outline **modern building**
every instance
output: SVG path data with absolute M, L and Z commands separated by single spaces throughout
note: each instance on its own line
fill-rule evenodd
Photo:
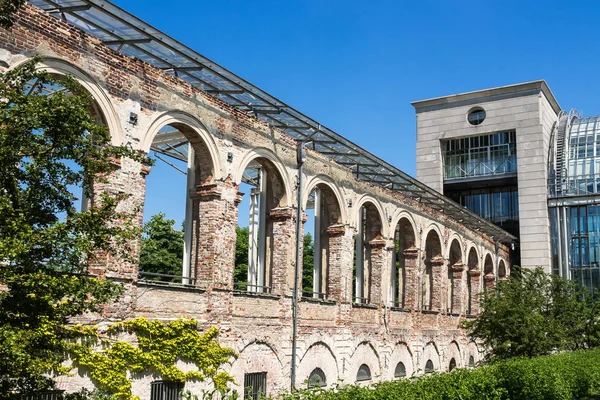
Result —
M 417 116 L 417 179 L 520 238 L 515 245 L 514 263 L 527 268 L 541 266 L 548 272 L 553 272 L 575 280 L 583 285 L 599 287 L 598 262 L 600 249 L 598 218 L 600 159 L 600 127 L 598 117 L 582 118 L 575 111 L 564 113 L 544 80 L 412 102 Z

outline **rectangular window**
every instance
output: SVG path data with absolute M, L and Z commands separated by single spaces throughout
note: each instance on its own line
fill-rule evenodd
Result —
M 514 131 L 504 132 L 467 138 L 453 139 L 442 142 L 442 147 L 444 154 L 444 178 L 448 180 L 476 176 L 484 176 L 504 174 L 516 171 L 516 136 Z
M 248 373 L 244 375 L 244 399 L 259 400 L 266 395 L 266 382 L 267 372 L 261 372 L 259 373 Z
M 179 382 L 167 381 L 155 381 L 151 383 L 151 393 L 150 400 L 181 400 L 181 392 L 183 389 L 183 383 Z

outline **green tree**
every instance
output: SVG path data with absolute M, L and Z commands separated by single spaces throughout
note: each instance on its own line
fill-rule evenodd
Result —
M 302 262 L 303 266 L 302 275 L 302 291 L 304 292 L 313 293 L 314 263 L 314 245 L 312 235 L 308 233 L 304 235 L 303 250 L 303 257 Z
M 175 220 L 171 219 L 165 219 L 165 213 L 158 213 L 150 218 L 144 225 L 140 256 L 140 271 L 173 275 L 182 275 L 182 262 L 184 246 L 183 237 L 183 231 L 174 229 Z
M 244 288 L 247 283 L 248 275 L 248 261 L 249 239 L 249 227 L 236 227 L 236 240 L 235 259 L 234 282 L 243 286 L 238 288 Z
M 560 351 L 597 346 L 600 323 L 597 302 L 586 289 L 579 288 L 572 282 L 555 275 L 546 274 L 541 268 L 533 270 L 523 270 L 520 274 L 511 276 L 508 280 L 498 282 L 497 286 L 486 291 L 480 299 L 483 310 L 477 319 L 464 323 L 471 337 L 483 340 L 489 350 L 488 359 L 505 359 L 521 356 L 531 357 Z
M 106 129 L 96 124 L 90 112 L 91 98 L 74 79 L 67 77 L 57 82 L 50 74 L 35 70 L 36 59 L 0 76 L 0 203 L 0 398 L 6 398 L 14 391 L 26 391 L 52 387 L 53 381 L 46 374 L 50 372 L 62 373 L 67 340 L 73 334 L 67 325 L 70 318 L 86 312 L 94 312 L 121 293 L 121 287 L 115 283 L 86 276 L 86 259 L 91 261 L 96 251 L 116 253 L 117 247 L 127 250 L 123 244 L 134 237 L 130 216 L 115 212 L 119 198 L 99 194 L 94 199 L 95 206 L 84 213 L 76 211 L 77 199 L 71 192 L 73 185 L 82 187 L 88 198 L 92 198 L 92 183 L 114 170 L 108 159 L 124 157 L 141 158 L 124 148 L 110 146 L 110 136 Z
M 12 16 L 14 12 L 15 12 L 22 6 L 26 3 L 26 0 L 0 0 L 0 27 L 7 29 L 13 25 L 13 21 Z

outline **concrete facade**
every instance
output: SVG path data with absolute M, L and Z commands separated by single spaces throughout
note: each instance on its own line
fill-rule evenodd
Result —
M 477 136 L 509 130 L 515 130 L 517 141 L 517 174 L 519 197 L 519 217 L 521 266 L 528 268 L 540 266 L 550 274 L 551 266 L 550 231 L 547 202 L 548 190 L 548 152 L 550 136 L 560 109 L 544 80 L 414 102 L 417 118 L 417 179 L 442 193 L 444 185 L 444 167 L 441 144 L 443 140 Z M 486 113 L 486 119 L 479 125 L 471 125 L 467 120 L 468 112 L 476 107 L 482 107 Z
M 160 129 L 169 124 L 184 134 L 194 151 L 194 181 L 190 192 L 192 233 L 190 270 L 194 284 L 166 286 L 138 280 L 138 264 L 112 255 L 100 255 L 90 267 L 89 272 L 124 282 L 128 290 L 118 303 L 108 307 L 104 315 L 90 316 L 83 322 L 98 323 L 142 316 L 167 320 L 185 316 L 197 319 L 201 327 L 216 326 L 221 330 L 220 343 L 233 348 L 240 356 L 227 368 L 235 378 L 240 392 L 245 373 L 267 372 L 267 396 L 290 387 L 292 305 L 297 191 L 296 143 L 284 133 L 171 75 L 144 62 L 113 51 L 96 38 L 28 4 L 17 14 L 14 28 L 0 31 L 0 65 L 2 70 L 16 68 L 37 53 L 43 58 L 40 67 L 58 75 L 71 74 L 92 94 L 111 133 L 113 144 L 129 146 L 146 153 Z M 302 298 L 299 305 L 298 364 L 297 385 L 301 385 L 316 366 L 323 370 L 329 383 L 354 383 L 359 366 L 368 364 L 374 381 L 392 379 L 398 362 L 404 362 L 408 376 L 421 373 L 430 359 L 437 371 L 447 370 L 452 359 L 459 368 L 481 359 L 481 349 L 466 337 L 460 323 L 478 312 L 477 293 L 510 273 L 510 248 L 478 231 L 474 231 L 398 191 L 392 191 L 357 180 L 348 169 L 309 149 L 302 192 L 309 193 L 316 187 L 324 191 L 329 218 L 326 229 L 325 299 Z M 242 172 L 253 161 L 268 171 L 266 241 L 268 294 L 233 290 L 236 229 Z M 134 219 L 141 227 L 147 175 L 152 173 L 151 168 L 129 159 L 116 160 L 117 169 L 98 190 L 127 195 L 119 210 L 136 213 Z M 510 100 L 512 107 L 526 110 L 510 123 L 523 133 L 523 151 L 544 138 L 544 129 L 536 112 L 544 101 L 537 93 Z M 354 238 L 363 208 L 367 209 L 367 256 L 366 303 L 354 303 L 352 291 Z M 441 131 L 431 118 L 447 117 L 443 132 L 458 134 L 465 105 L 454 108 L 424 111 L 418 127 L 430 129 L 429 141 L 435 144 Z M 393 303 L 391 291 L 393 257 L 395 253 L 403 254 L 402 308 Z M 84 373 L 59 380 L 62 387 L 71 390 L 92 385 Z M 149 375 L 135 379 L 134 394 L 148 399 L 151 380 L 160 378 Z M 426 154 L 423 140 L 419 140 L 421 165 L 439 165 L 439 153 Z M 402 249 L 395 249 L 394 231 L 400 223 L 406 238 Z M 419 177 L 439 190 L 439 177 L 424 175 Z M 139 239 L 131 243 L 130 255 L 135 261 L 139 256 Z M 501 106 L 498 110 L 498 123 L 514 117 Z M 525 179 L 535 180 L 536 172 L 523 172 Z M 137 123 L 130 123 L 130 113 L 138 114 Z M 488 124 L 479 129 L 493 129 Z

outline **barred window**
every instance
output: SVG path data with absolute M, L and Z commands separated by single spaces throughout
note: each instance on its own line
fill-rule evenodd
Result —
M 181 400 L 181 392 L 183 389 L 183 383 L 179 382 L 161 380 L 159 381 L 155 381 L 151 383 L 151 393 L 150 400 Z
M 266 397 L 266 382 L 267 372 L 260 372 L 258 373 L 248 373 L 244 375 L 244 399 L 258 400 L 262 397 Z
M 326 379 L 326 377 L 323 371 L 319 368 L 315 368 L 311 373 L 308 380 L 308 388 L 324 387 L 327 386 Z

